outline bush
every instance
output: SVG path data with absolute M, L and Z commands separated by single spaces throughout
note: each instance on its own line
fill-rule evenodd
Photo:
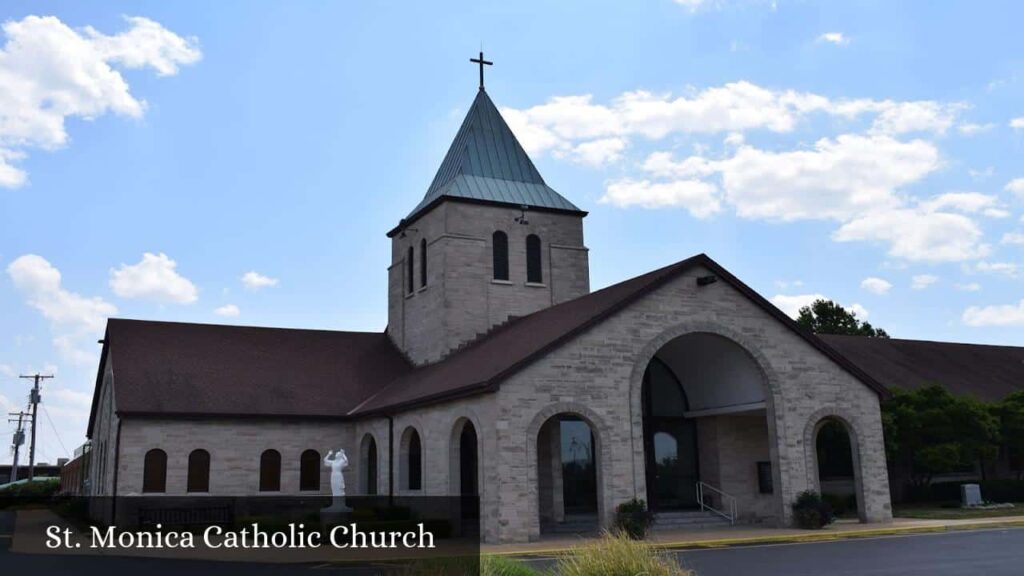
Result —
M 832 509 L 828 502 L 816 492 L 808 490 L 799 494 L 792 506 L 795 524 L 801 529 L 820 529 L 834 521 Z
M 51 478 L 9 485 L 0 490 L 0 509 L 13 505 L 48 503 L 59 490 L 59 479 Z
M 953 482 L 944 482 L 921 486 L 908 485 L 903 501 L 909 503 L 944 502 L 960 502 L 960 485 L 966 483 L 974 483 L 967 481 L 957 481 Z M 1007 479 L 976 482 L 980 486 L 982 498 L 987 501 L 998 502 L 1024 502 L 1024 480 Z
M 515 560 L 501 556 L 486 555 L 481 557 L 480 562 L 480 576 L 540 576 L 540 573 L 524 564 Z
M 606 533 L 596 542 L 576 548 L 570 553 L 560 558 L 555 572 L 561 576 L 634 576 L 638 575 L 653 576 L 692 576 L 692 572 L 681 567 L 673 555 L 660 553 L 656 547 L 624 536 L 617 536 Z
M 852 494 L 841 494 L 823 493 L 821 496 L 830 506 L 835 517 L 843 517 L 848 514 L 856 515 L 857 511 L 856 496 Z
M 616 532 L 636 540 L 644 539 L 654 521 L 654 515 L 648 510 L 644 500 L 635 498 L 617 506 L 615 511 L 614 526 Z

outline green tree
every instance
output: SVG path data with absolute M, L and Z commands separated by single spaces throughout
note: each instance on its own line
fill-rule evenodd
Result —
M 911 482 L 920 486 L 930 484 L 933 475 L 961 470 L 997 457 L 1000 440 L 1000 420 L 989 406 L 971 397 L 953 395 L 937 384 L 912 391 L 894 389 L 892 398 L 883 404 L 883 423 L 888 459 L 911 464 Z
M 1018 479 L 1024 479 L 1024 389 L 1011 394 L 996 405 L 995 411 L 999 418 L 1004 446 L 1008 452 L 1010 466 L 1017 474 Z
M 851 335 L 884 338 L 890 337 L 883 329 L 873 327 L 870 323 L 861 321 L 856 317 L 856 313 L 848 310 L 830 300 L 818 299 L 809 306 L 801 307 L 796 321 L 803 326 L 816 334 L 828 334 Z

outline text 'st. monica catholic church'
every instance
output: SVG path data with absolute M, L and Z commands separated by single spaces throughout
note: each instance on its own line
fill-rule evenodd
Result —
M 91 442 L 88 491 L 104 495 L 292 495 L 330 493 L 322 457 L 330 450 L 345 449 L 351 460 L 345 472 L 349 494 L 479 495 L 483 539 L 488 542 L 523 542 L 548 532 L 585 531 L 608 525 L 615 506 L 634 498 L 644 498 L 666 526 L 714 522 L 718 515 L 700 512 L 699 499 L 741 522 L 788 524 L 795 495 L 820 486 L 815 438 L 825 423 L 839 423 L 848 435 L 853 474 L 848 487 L 863 521 L 882 522 L 892 519 L 879 406 L 886 389 L 822 338 L 810 334 L 706 255 L 698 255 L 591 293 L 583 227 L 585 212 L 547 185 L 482 86 L 424 198 L 388 234 L 393 248 L 388 270 L 388 327 L 381 333 L 279 329 L 112 319 L 108 323 L 88 431 Z

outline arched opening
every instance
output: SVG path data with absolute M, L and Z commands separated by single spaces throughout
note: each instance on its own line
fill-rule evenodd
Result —
M 780 513 L 774 495 L 770 430 L 767 412 L 768 385 L 764 373 L 750 352 L 730 338 L 712 332 L 689 332 L 668 341 L 653 354 L 644 371 L 640 390 L 646 495 L 650 508 L 660 514 L 708 507 L 731 514 L 734 500 L 736 514 L 742 519 L 771 519 Z
M 259 491 L 263 492 L 276 492 L 280 491 L 281 464 L 281 457 L 279 452 L 272 449 L 264 451 L 261 455 L 260 464 Z
M 505 232 L 501 231 L 495 231 L 492 235 L 492 257 L 493 279 L 505 281 L 509 280 L 509 265 L 508 238 Z
M 425 287 L 427 284 L 427 242 L 425 238 L 420 241 L 420 287 Z
M 818 423 L 815 438 L 815 449 L 819 489 L 823 498 L 827 499 L 838 517 L 859 517 L 858 491 L 853 448 L 849 432 L 845 424 L 840 419 L 828 417 Z
M 413 428 L 409 426 L 402 435 L 400 454 L 401 458 L 401 466 L 400 475 L 402 488 L 412 491 L 422 490 L 423 476 L 423 464 L 421 439 L 419 433 Z
M 537 235 L 531 234 L 526 237 L 527 278 L 527 282 L 532 283 L 543 283 L 542 261 L 541 240 Z
M 589 423 L 579 415 L 564 413 L 550 417 L 540 428 L 537 439 L 537 472 L 540 527 L 542 533 L 578 533 L 596 530 L 598 526 L 598 506 L 599 498 L 598 475 L 598 448 L 594 433 Z
M 450 491 L 451 495 L 476 496 L 479 490 L 478 445 L 477 433 L 472 422 L 465 418 L 460 418 L 453 428 L 449 453 L 450 457 Z
M 300 456 L 300 491 L 319 491 L 321 487 L 321 475 L 320 473 L 321 459 L 319 452 L 312 449 L 306 449 Z
M 410 245 L 407 250 L 406 263 L 407 270 L 406 271 L 406 292 L 411 295 L 414 291 L 414 248 Z
M 209 492 L 210 466 L 210 455 L 208 451 L 202 449 L 198 449 L 191 452 L 188 459 L 187 486 L 187 492 L 195 492 L 202 493 Z
M 166 492 L 167 455 L 162 449 L 151 449 L 144 456 L 143 482 L 142 493 L 161 493 Z
M 378 492 L 378 461 L 377 446 L 375 438 L 370 434 L 365 434 L 360 447 L 360 467 L 361 471 L 360 478 L 360 490 L 363 494 L 370 495 L 376 495 Z

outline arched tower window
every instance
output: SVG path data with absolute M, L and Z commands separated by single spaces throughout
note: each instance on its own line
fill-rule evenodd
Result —
M 320 455 L 318 451 L 311 449 L 307 449 L 300 455 L 300 491 L 320 491 Z
M 502 231 L 495 231 L 492 236 L 493 272 L 493 278 L 496 280 L 509 280 L 509 267 L 508 236 Z
M 202 493 L 209 492 L 210 466 L 210 455 L 208 451 L 201 449 L 197 449 L 190 453 L 188 461 L 187 488 L 187 492 L 198 492 Z
M 403 436 L 403 444 L 401 453 L 403 457 L 403 462 L 402 477 L 404 488 L 408 490 L 422 490 L 422 448 L 420 435 L 415 429 L 410 427 Z
M 425 238 L 420 241 L 420 287 L 425 287 L 427 284 L 427 242 Z
M 260 461 L 260 481 L 259 490 L 262 492 L 275 492 L 280 491 L 281 461 L 280 453 L 275 450 L 271 449 L 263 452 Z
M 541 240 L 537 235 L 531 234 L 526 239 L 527 273 L 527 282 L 534 283 L 543 283 L 541 248 Z
M 407 250 L 406 264 L 407 268 L 407 272 L 406 276 L 407 284 L 406 289 L 409 294 L 413 293 L 414 289 L 414 248 L 410 245 Z
M 166 491 L 167 454 L 163 450 L 157 449 L 151 449 L 144 455 L 143 486 L 142 491 L 145 493 L 162 493 Z

